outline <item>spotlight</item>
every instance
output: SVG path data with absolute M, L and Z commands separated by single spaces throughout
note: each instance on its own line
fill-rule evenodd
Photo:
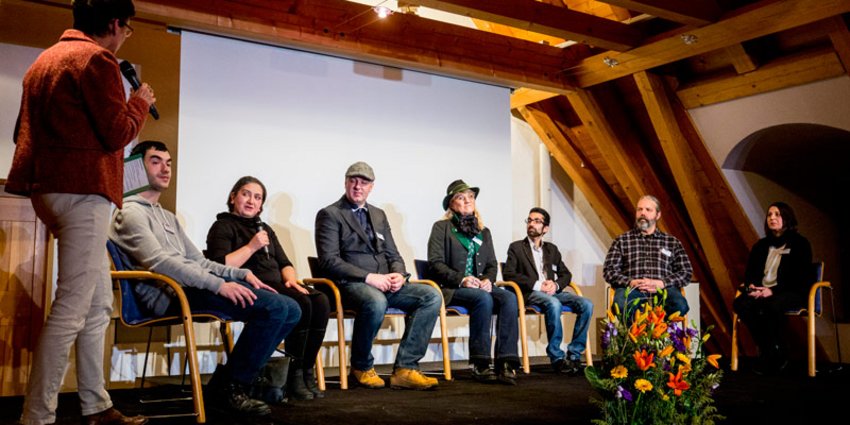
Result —
M 382 19 L 387 17 L 393 13 L 394 12 L 390 9 L 384 6 L 377 6 L 373 8 L 373 9 L 379 18 Z

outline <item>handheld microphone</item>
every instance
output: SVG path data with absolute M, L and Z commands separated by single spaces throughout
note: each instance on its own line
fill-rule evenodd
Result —
M 256 217 L 256 225 L 257 231 L 258 233 L 265 230 L 263 227 L 261 219 L 259 217 Z M 267 259 L 271 257 L 270 256 L 268 245 L 264 246 L 263 245 L 263 250 L 267 258 Z
M 141 83 L 134 68 L 132 64 L 125 60 L 119 63 L 120 70 L 123 75 L 128 81 L 134 90 L 138 90 L 141 85 Z M 151 115 L 155 120 L 159 120 L 159 115 L 155 105 L 151 104 L 149 111 Z

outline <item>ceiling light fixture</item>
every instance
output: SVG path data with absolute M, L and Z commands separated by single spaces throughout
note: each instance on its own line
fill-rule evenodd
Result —
M 603 63 L 608 66 L 612 68 L 619 65 L 619 63 L 617 60 L 606 56 L 606 57 L 603 58 Z
M 692 34 L 682 34 L 680 37 L 684 44 L 688 45 L 692 45 L 697 43 L 698 42 L 698 38 L 696 35 Z
M 380 19 L 383 19 L 389 16 L 393 13 L 393 11 L 387 7 L 383 6 L 375 6 L 373 9 L 377 15 Z

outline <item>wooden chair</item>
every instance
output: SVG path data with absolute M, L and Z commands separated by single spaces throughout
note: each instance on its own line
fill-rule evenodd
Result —
M 496 281 L 495 286 L 511 288 L 516 294 L 518 302 L 521 355 L 523 372 L 527 374 L 530 373 L 530 364 L 527 352 L 527 336 L 525 314 L 525 306 L 521 291 L 517 285 L 513 282 Z M 428 261 L 416 259 L 414 262 L 418 277 L 424 282 L 428 282 L 433 285 L 439 288 L 437 284 L 431 280 L 426 279 L 428 267 Z M 468 316 L 469 312 L 467 308 L 457 305 L 449 305 L 445 307 L 445 313 L 457 316 Z M 445 321 L 441 322 L 443 335 L 446 335 Z M 448 356 L 448 350 L 444 348 L 444 356 Z
M 823 312 L 822 297 L 822 288 L 832 289 L 830 282 L 823 281 L 824 261 L 812 263 L 812 274 L 815 282 L 810 288 L 806 307 L 785 312 L 786 316 L 806 317 L 807 323 L 807 342 L 808 376 L 812 377 L 816 377 L 816 318 L 821 316 Z M 738 371 L 738 327 L 739 319 L 737 314 L 733 314 L 731 361 L 730 368 L 734 371 Z M 840 357 L 840 344 L 838 338 L 838 332 L 837 323 L 834 322 L 838 352 Z M 736 298 L 741 295 L 740 291 L 737 291 Z
M 336 319 L 338 336 L 337 340 L 340 381 L 340 388 L 344 390 L 348 389 L 348 373 L 346 362 L 344 319 L 356 317 L 356 311 L 343 309 L 341 295 L 337 286 L 332 280 L 321 277 L 323 274 L 319 266 L 317 257 L 308 257 L 308 262 L 313 278 L 308 278 L 303 280 L 305 284 L 312 285 L 328 295 L 331 302 L 331 317 Z M 448 357 L 448 341 L 445 330 L 445 305 L 441 301 L 440 319 L 441 341 L 443 354 L 444 376 L 445 380 L 452 380 L 450 361 Z M 325 384 L 324 372 L 320 361 L 317 361 L 317 376 L 319 388 L 324 390 Z M 405 312 L 399 309 L 388 308 L 385 314 L 387 316 L 405 316 Z M 434 287 L 439 293 L 439 288 L 433 282 L 427 281 L 411 280 L 410 282 L 416 284 L 426 284 Z
M 138 271 L 133 269 L 130 259 L 114 242 L 107 241 L 107 249 L 112 266 L 111 277 L 119 292 L 119 314 L 121 322 L 127 327 L 149 327 L 151 332 L 154 326 L 166 326 L 182 324 L 186 341 L 186 360 L 188 364 L 192 391 L 193 411 L 189 413 L 183 413 L 163 415 L 148 415 L 149 418 L 160 418 L 184 416 L 194 416 L 197 423 L 205 423 L 206 419 L 193 325 L 194 322 L 203 322 L 216 321 L 221 323 L 222 338 L 226 345 L 225 349 L 228 353 L 232 349 L 233 341 L 229 325 L 231 318 L 214 311 L 192 313 L 181 285 L 168 276 L 147 271 Z M 136 301 L 132 282 L 159 282 L 171 288 L 175 293 L 181 309 L 181 316 L 166 316 L 156 317 L 143 313 Z M 145 356 L 144 377 L 151 342 L 149 333 L 148 343 Z

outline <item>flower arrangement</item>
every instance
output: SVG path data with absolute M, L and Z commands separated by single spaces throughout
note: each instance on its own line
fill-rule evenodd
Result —
M 641 308 L 634 307 L 639 302 L 630 303 L 622 313 L 614 304 L 614 314 L 609 311 L 602 337 L 603 358 L 600 367 L 586 367 L 585 375 L 591 385 L 602 396 L 591 401 L 601 408 L 603 419 L 592 421 L 597 424 L 712 424 L 723 419 L 713 404 L 712 393 L 719 385 L 722 375 L 718 362 L 720 354 L 704 355 L 703 345 L 710 337 L 711 326 L 702 335 L 695 329 L 685 327 L 684 318 L 677 313 L 667 316 L 663 309 L 666 293 L 662 290 Z

